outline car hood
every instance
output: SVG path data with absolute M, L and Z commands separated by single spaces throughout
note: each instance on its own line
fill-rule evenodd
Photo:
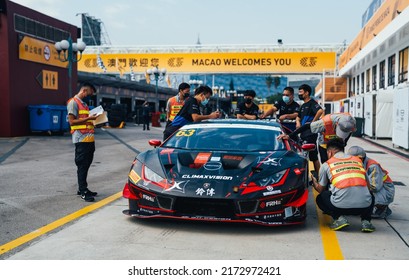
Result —
M 291 151 L 251 152 L 205 151 L 176 149 L 158 148 L 140 154 L 137 159 L 157 174 L 166 179 L 170 184 L 162 188 L 162 191 L 187 195 L 199 195 L 204 192 L 208 194 L 211 189 L 212 198 L 222 198 L 233 194 L 242 195 L 247 195 L 256 193 L 259 191 L 265 191 L 269 185 L 271 189 L 284 174 L 286 172 L 284 180 L 292 179 L 294 172 L 289 172 L 295 168 L 302 169 L 306 163 L 306 159 Z M 280 174 L 281 177 L 278 176 L 274 179 L 275 174 Z M 292 184 L 288 184 L 289 191 Z

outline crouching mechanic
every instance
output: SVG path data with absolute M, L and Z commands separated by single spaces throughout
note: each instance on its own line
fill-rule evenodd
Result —
M 316 198 L 316 202 L 318 206 L 324 213 L 329 215 L 333 218 L 333 222 L 329 225 L 331 230 L 339 230 L 350 225 L 345 215 L 361 215 L 361 232 L 373 232 L 375 228 L 370 221 L 374 203 L 373 195 L 369 191 L 366 173 L 361 161 L 358 157 L 347 155 L 344 152 L 344 143 L 342 139 L 338 138 L 334 138 L 327 142 L 327 149 L 328 161 L 322 164 L 319 173 L 319 183 L 314 176 L 311 176 L 314 188 L 319 194 Z M 329 189 L 325 190 L 328 183 L 330 183 Z
M 286 136 L 280 136 L 279 139 L 286 139 L 290 138 L 294 139 L 295 135 L 296 135 L 305 131 L 310 131 L 318 134 L 318 141 L 320 158 L 322 163 L 328 160 L 326 149 L 327 142 L 331 139 L 336 138 L 341 138 L 346 145 L 353 132 L 357 131 L 356 130 L 356 122 L 355 118 L 348 113 L 336 113 L 334 114 L 328 114 L 318 120 L 305 124 Z
M 348 150 L 348 154 L 358 156 L 362 161 L 368 177 L 369 179 L 370 189 L 375 199 L 375 204 L 372 215 L 372 218 L 385 218 L 393 212 L 391 210 L 388 205 L 394 201 L 395 188 L 392 179 L 388 176 L 388 171 L 384 170 L 379 163 L 374 160 L 367 157 L 365 150 L 361 147 L 357 146 L 353 146 Z

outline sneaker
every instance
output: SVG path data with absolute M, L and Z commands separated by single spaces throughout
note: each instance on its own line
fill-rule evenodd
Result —
M 375 231 L 375 228 L 370 221 L 366 220 L 362 220 L 362 224 L 361 231 L 364 232 L 371 232 Z
M 87 191 L 81 194 L 81 199 L 82 199 L 87 202 L 93 202 L 95 200 L 94 195 L 93 197 L 89 191 Z
M 391 214 L 392 212 L 388 207 L 387 205 L 382 205 L 378 206 L 374 206 L 372 215 L 370 216 L 373 218 L 381 218 L 381 219 L 385 218 Z
M 86 192 L 89 192 L 91 196 L 97 196 L 98 193 L 97 192 L 93 192 L 88 189 L 86 189 Z M 77 195 L 81 195 L 81 192 L 79 191 L 77 191 Z
M 348 221 L 345 216 L 340 216 L 338 219 L 334 220 L 330 226 L 329 226 L 331 230 L 332 230 L 336 231 L 341 229 L 350 225 L 348 222 Z

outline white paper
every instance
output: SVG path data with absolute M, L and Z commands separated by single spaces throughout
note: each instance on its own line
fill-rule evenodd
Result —
M 91 116 L 95 114 L 98 116 L 102 114 L 104 111 L 103 107 L 101 105 L 97 107 L 96 107 L 90 111 L 90 116 Z

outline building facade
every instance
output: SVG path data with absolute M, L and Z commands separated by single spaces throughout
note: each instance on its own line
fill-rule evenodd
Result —
M 347 82 L 347 98 L 340 101 L 334 107 L 334 111 L 349 111 L 353 116 L 364 119 L 364 135 L 374 138 L 391 138 L 395 145 L 408 149 L 409 145 L 409 93 L 408 70 L 409 59 L 408 55 L 409 45 L 409 0 L 385 0 L 369 20 L 340 58 L 339 63 L 339 76 L 345 78 Z

